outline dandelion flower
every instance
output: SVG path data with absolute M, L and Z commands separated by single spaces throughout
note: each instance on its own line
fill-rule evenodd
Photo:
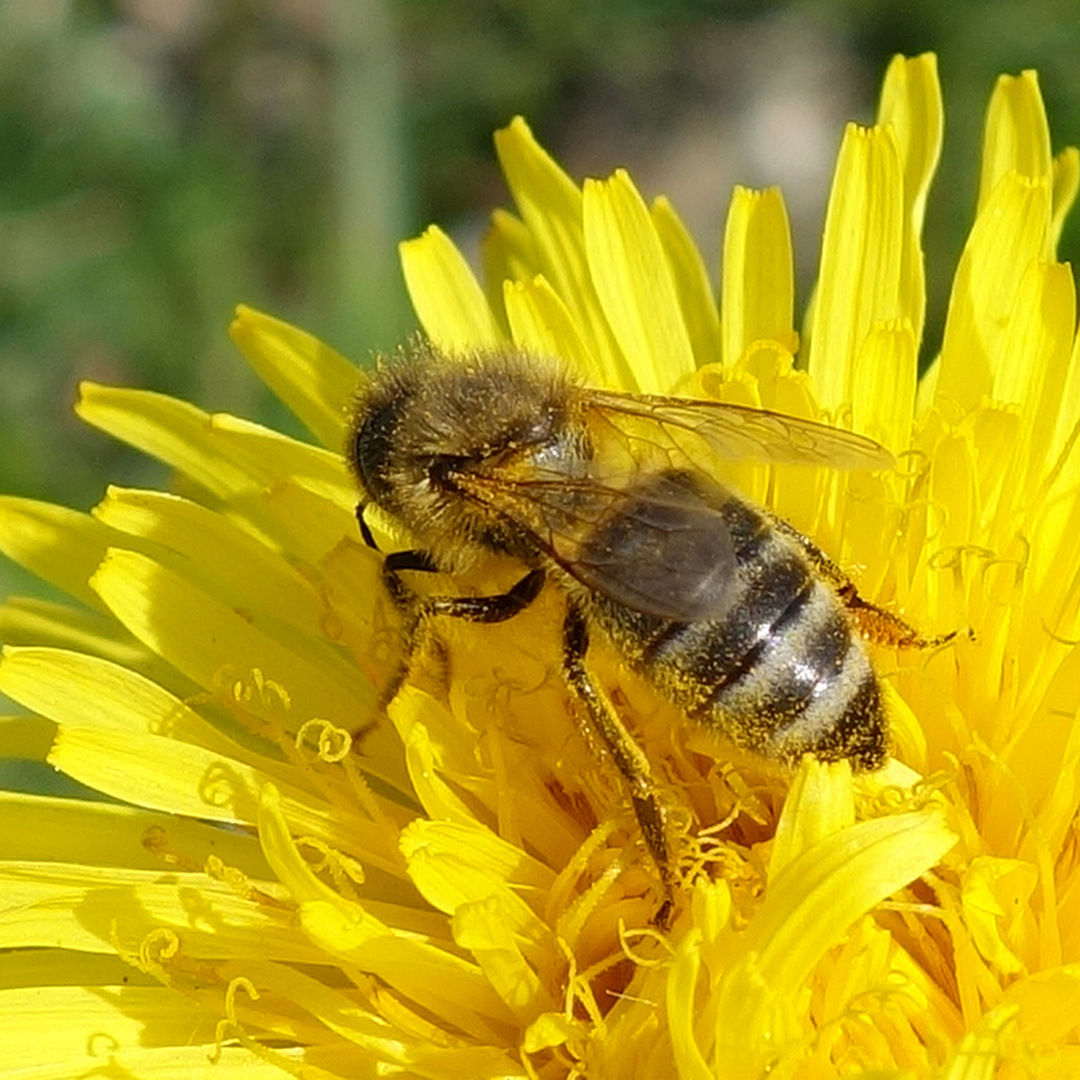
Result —
M 170 465 L 180 494 L 112 488 L 91 515 L 11 497 L 0 502 L 0 548 L 66 594 L 66 601 L 8 601 L 0 689 L 29 711 L 4 721 L 6 754 L 46 760 L 105 800 L 4 795 L 0 876 L 0 1043 L 10 1074 L 44 1079 L 108 1070 L 135 1077 L 724 1078 L 890 1075 L 945 1078 L 1068 1074 L 1080 1069 L 1080 547 L 1080 364 L 1073 279 L 1054 248 L 1080 176 L 1075 150 L 1054 157 L 1035 76 L 1001 79 L 990 101 L 977 214 L 956 272 L 940 356 L 916 379 L 925 303 L 920 228 L 943 131 L 935 61 L 927 55 L 889 67 L 876 126 L 845 132 L 827 216 L 819 280 L 801 334 L 795 329 L 791 242 L 780 192 L 735 191 L 723 243 L 719 305 L 702 258 L 666 200 L 646 204 L 625 172 L 576 186 L 516 120 L 495 137 L 516 210 L 497 212 L 485 243 L 483 283 L 437 227 L 402 245 L 404 272 L 424 334 L 449 353 L 508 343 L 556 358 L 596 386 L 717 398 L 852 428 L 884 443 L 900 467 L 874 475 L 732 463 L 732 484 L 802 530 L 858 578 L 859 592 L 931 634 L 959 631 L 945 646 L 920 652 L 875 651 L 891 713 L 894 759 L 881 773 L 853 777 L 847 764 L 806 761 L 793 771 L 737 753 L 684 722 L 600 647 L 589 659 L 659 773 L 679 837 L 681 877 L 669 926 L 655 925 L 661 889 L 616 775 L 580 738 L 558 670 L 558 598 L 545 595 L 503 625 L 443 625 L 382 720 L 363 736 L 399 651 L 397 615 L 380 588 L 380 556 L 361 541 L 340 448 L 357 370 L 320 342 L 267 316 L 241 308 L 232 333 L 243 354 L 312 432 L 310 444 L 151 392 L 84 386 L 79 416 Z M 513 569 L 494 565 L 469 584 L 491 593 Z M 371 522 L 382 550 L 403 542 L 390 521 Z

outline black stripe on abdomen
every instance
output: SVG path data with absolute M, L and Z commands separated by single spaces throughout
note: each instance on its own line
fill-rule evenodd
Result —
M 688 623 L 669 622 L 661 626 L 645 643 L 641 660 L 646 669 L 669 670 L 700 689 L 696 697 L 708 699 L 719 688 L 753 670 L 763 649 L 779 623 L 798 617 L 812 580 L 804 562 L 771 534 L 767 534 L 760 543 L 755 558 L 739 564 L 730 608 L 722 618 Z

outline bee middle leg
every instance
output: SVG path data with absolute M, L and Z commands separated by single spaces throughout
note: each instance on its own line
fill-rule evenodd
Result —
M 588 645 L 588 630 L 583 613 L 571 602 L 566 613 L 563 631 L 563 672 L 568 685 L 581 706 L 587 720 L 586 733 L 598 738 L 627 783 L 633 808 L 647 848 L 659 870 L 666 896 L 657 923 L 665 922 L 671 908 L 675 881 L 664 813 L 650 762 L 588 671 L 585 662 Z

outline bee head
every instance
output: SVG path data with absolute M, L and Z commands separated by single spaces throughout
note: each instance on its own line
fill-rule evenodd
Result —
M 495 350 L 448 357 L 429 344 L 419 343 L 384 362 L 357 396 L 347 451 L 348 460 L 365 497 L 398 518 L 421 539 L 452 533 L 459 539 L 491 546 L 485 536 L 498 528 L 493 515 L 464 492 L 463 481 L 470 475 L 518 478 L 542 469 L 562 476 L 572 471 L 583 454 L 574 392 L 558 371 L 516 351 Z M 505 538 L 494 546 L 505 548 Z

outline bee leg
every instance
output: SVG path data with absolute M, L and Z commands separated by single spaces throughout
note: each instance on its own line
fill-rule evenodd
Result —
M 568 608 L 563 630 L 563 661 L 564 677 L 587 717 L 586 733 L 599 739 L 627 783 L 633 808 L 646 845 L 660 872 L 665 898 L 656 921 L 662 925 L 666 923 L 672 907 L 675 880 L 662 805 L 649 761 L 587 670 L 585 659 L 588 648 L 588 629 L 582 612 L 572 602 Z
M 544 583 L 546 573 L 541 569 L 533 569 L 505 593 L 479 597 L 436 597 L 425 600 L 423 606 L 431 616 L 436 615 L 462 619 L 473 622 L 496 623 L 504 621 L 517 615 L 536 599 Z
M 769 513 L 768 518 L 775 529 L 797 544 L 811 561 L 818 572 L 839 593 L 844 586 L 855 588 L 841 567 L 807 537 L 784 519 Z
M 393 604 L 399 611 L 406 612 L 422 603 L 416 593 L 406 585 L 400 576 L 401 571 L 413 571 L 429 573 L 438 573 L 438 568 L 427 553 L 419 550 L 403 550 L 387 554 L 383 562 L 382 577 L 384 586 Z
M 374 551 L 380 550 L 368 525 L 364 516 L 365 503 L 358 503 L 355 509 L 355 514 L 361 536 L 365 544 Z
M 956 630 L 943 635 L 927 637 L 900 617 L 864 599 L 859 593 L 855 585 L 839 566 L 805 536 L 784 520 L 773 517 L 772 522 L 777 529 L 796 541 L 821 575 L 833 588 L 850 615 L 860 633 L 866 638 L 886 647 L 924 649 L 933 648 L 946 643 L 956 637 Z
M 934 636 L 924 636 L 914 627 L 898 616 L 862 598 L 853 584 L 849 581 L 836 589 L 837 594 L 863 636 L 879 644 L 889 647 L 908 649 L 930 649 L 944 644 L 957 637 L 957 630 Z
M 471 622 L 496 623 L 512 618 L 536 599 L 544 583 L 545 575 L 542 569 L 533 569 L 505 593 L 479 597 L 457 597 L 439 596 L 420 599 L 399 576 L 401 571 L 437 572 L 438 568 L 424 551 L 408 550 L 391 553 L 384 559 L 383 580 L 389 596 L 404 618 L 402 629 L 403 655 L 393 676 L 383 689 L 379 698 L 379 713 L 383 712 L 407 680 L 415 657 L 426 640 L 430 620 L 437 616 L 463 619 Z

